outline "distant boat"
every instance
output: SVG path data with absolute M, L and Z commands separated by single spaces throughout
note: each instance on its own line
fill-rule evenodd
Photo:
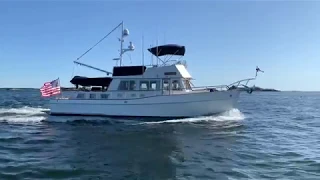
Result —
M 114 66 L 112 73 L 95 67 L 75 61 L 75 63 L 112 75 L 112 76 L 93 78 L 78 76 L 73 77 L 70 82 L 75 85 L 75 89 L 62 90 L 62 95 L 50 100 L 50 115 L 77 115 L 120 116 L 151 117 L 190 117 L 214 114 L 230 110 L 236 107 L 240 92 L 240 86 L 251 92 L 253 91 L 247 85 L 249 81 L 256 79 L 254 78 L 244 79 L 233 83 L 229 85 L 225 85 L 198 87 L 192 85 L 193 78 L 187 70 L 186 61 L 179 60 L 184 56 L 186 50 L 185 46 L 173 44 L 168 44 L 152 47 L 147 50 L 161 62 L 147 66 L 143 64 L 138 66 L 121 66 L 122 56 L 125 52 L 134 51 L 134 45 L 130 42 L 128 49 L 123 49 L 124 38 L 129 35 L 129 31 L 123 28 L 123 22 L 117 26 L 122 28 L 120 42 L 120 53 L 119 57 L 114 59 L 120 62 L 119 66 Z M 179 56 L 179 58 L 172 60 L 159 58 L 167 55 L 170 56 Z

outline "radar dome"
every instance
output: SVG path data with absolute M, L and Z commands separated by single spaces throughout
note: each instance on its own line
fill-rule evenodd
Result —
M 123 36 L 128 36 L 129 34 L 129 30 L 128 29 L 124 29 L 123 32 Z

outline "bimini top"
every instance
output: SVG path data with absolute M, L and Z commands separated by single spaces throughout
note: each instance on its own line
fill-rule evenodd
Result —
M 184 56 L 185 52 L 185 46 L 182 46 L 174 44 L 168 44 L 166 45 L 156 46 L 148 49 L 148 51 L 152 53 L 152 54 L 156 56 L 173 55 L 177 55 Z

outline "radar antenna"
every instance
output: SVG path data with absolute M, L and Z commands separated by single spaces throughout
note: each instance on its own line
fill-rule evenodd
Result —
M 128 29 L 124 29 L 124 24 L 125 23 L 121 22 L 121 38 L 119 38 L 120 44 L 120 53 L 119 58 L 115 58 L 112 60 L 118 60 L 120 61 L 119 66 L 123 65 L 122 64 L 122 60 L 123 54 L 127 52 L 128 51 L 134 51 L 135 47 L 131 41 L 130 40 L 128 48 L 124 49 L 123 46 L 124 38 L 128 36 L 129 36 L 129 31 Z

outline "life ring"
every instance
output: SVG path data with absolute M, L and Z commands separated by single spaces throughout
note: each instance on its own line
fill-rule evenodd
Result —
M 253 92 L 253 88 L 249 88 L 247 91 L 248 94 L 251 94 Z

